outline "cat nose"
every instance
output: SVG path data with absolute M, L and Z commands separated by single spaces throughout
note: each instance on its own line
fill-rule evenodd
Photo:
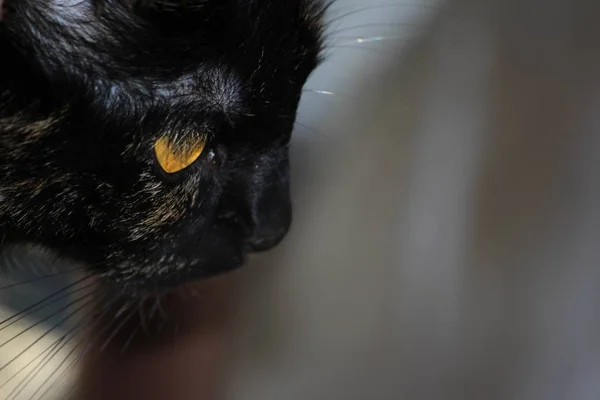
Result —
M 247 248 L 250 252 L 263 252 L 271 249 L 277 246 L 284 238 L 287 234 L 291 225 L 292 215 L 290 203 L 280 204 L 275 212 L 272 210 L 266 215 L 255 220 L 254 228 L 251 235 L 245 241 Z
M 262 252 L 267 251 L 277 246 L 283 239 L 287 235 L 287 230 L 280 229 L 278 230 L 271 231 L 258 235 L 254 236 L 250 238 L 246 241 L 247 247 L 250 252 Z

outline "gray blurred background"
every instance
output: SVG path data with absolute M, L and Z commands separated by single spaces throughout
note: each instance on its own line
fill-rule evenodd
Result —
M 362 56 L 374 77 L 350 86 L 360 101 L 319 120 L 318 129 L 343 140 L 344 153 L 328 159 L 321 144 L 307 163 L 319 171 L 310 175 L 293 235 L 270 259 L 244 271 L 248 278 L 248 307 L 242 324 L 244 335 L 231 389 L 231 399 L 463 399 L 583 400 L 600 398 L 599 312 L 600 280 L 599 212 L 600 118 L 599 107 L 600 5 L 596 0 L 468 0 L 445 2 L 435 16 L 397 27 L 397 35 L 412 38 L 384 46 L 382 52 L 392 57 L 375 62 L 378 51 Z

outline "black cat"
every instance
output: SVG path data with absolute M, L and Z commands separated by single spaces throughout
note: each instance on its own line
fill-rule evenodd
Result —
M 0 233 L 3 243 L 36 243 L 82 263 L 120 289 L 137 290 L 154 289 L 221 273 L 242 265 L 246 253 L 270 249 L 283 239 L 291 223 L 288 146 L 302 87 L 320 61 L 323 44 L 323 16 L 328 4 L 317 0 L 197 0 L 180 1 L 86 0 L 4 0 L 0 25 Z

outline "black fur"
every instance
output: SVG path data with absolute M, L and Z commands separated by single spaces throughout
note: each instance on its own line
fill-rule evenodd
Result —
M 247 252 L 270 249 L 283 238 L 290 225 L 288 145 L 303 84 L 320 60 L 325 3 L 317 0 L 221 0 L 153 1 L 100 0 L 5 0 L 0 30 L 0 232 L 4 243 L 34 242 L 80 261 L 121 287 L 154 288 L 217 274 L 240 266 Z M 159 169 L 151 147 L 157 138 L 165 135 L 175 140 L 201 134 L 210 138 L 202 156 L 190 167 L 170 177 Z

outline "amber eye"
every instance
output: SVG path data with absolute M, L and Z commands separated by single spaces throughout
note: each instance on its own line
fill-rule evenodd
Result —
M 176 146 L 166 137 L 160 137 L 155 143 L 154 150 L 158 163 L 165 172 L 171 174 L 178 172 L 193 164 L 203 152 L 206 142 L 204 138 L 197 138 L 188 140 L 180 146 Z

